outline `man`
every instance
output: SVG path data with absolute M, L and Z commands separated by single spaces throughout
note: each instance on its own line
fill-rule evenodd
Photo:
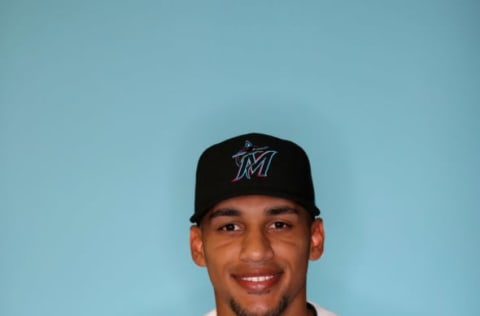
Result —
M 315 203 L 309 160 L 305 152 L 295 143 L 268 135 L 253 133 L 232 138 L 212 146 L 204 151 L 199 160 L 196 173 L 195 210 L 190 219 L 194 224 L 190 230 L 191 255 L 197 265 L 206 267 L 214 290 L 216 308 L 205 316 L 314 316 L 336 316 L 319 306 L 307 301 L 306 288 L 306 274 L 309 260 L 319 259 L 323 253 L 324 232 L 322 219 L 315 217 L 321 214 Z

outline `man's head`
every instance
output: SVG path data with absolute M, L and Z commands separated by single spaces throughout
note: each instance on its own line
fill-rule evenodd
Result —
M 294 315 L 306 309 L 306 277 L 308 261 L 318 259 L 323 251 L 324 234 L 322 220 L 314 218 L 320 213 L 314 202 L 314 192 L 308 157 L 301 148 L 292 142 L 261 134 L 247 134 L 230 139 L 209 148 L 200 157 L 197 169 L 195 200 L 195 212 L 190 221 L 196 224 L 191 227 L 190 238 L 192 257 L 197 265 L 206 266 L 214 289 L 218 315 L 279 315 L 283 312 Z

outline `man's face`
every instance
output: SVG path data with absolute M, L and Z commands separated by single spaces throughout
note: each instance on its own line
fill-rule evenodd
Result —
M 290 200 L 260 195 L 252 195 L 231 198 L 220 202 L 205 215 L 200 226 L 191 226 L 190 240 L 193 260 L 199 265 L 206 266 L 214 289 L 218 315 L 277 315 L 285 311 L 285 315 L 296 315 L 300 311 L 304 311 L 306 306 L 306 274 L 309 259 L 315 260 L 321 256 L 323 249 L 324 232 L 321 220 L 312 220 L 306 210 Z

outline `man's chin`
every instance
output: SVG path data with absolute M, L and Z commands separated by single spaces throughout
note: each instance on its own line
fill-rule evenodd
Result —
M 279 316 L 287 308 L 288 304 L 288 298 L 284 296 L 279 301 L 274 304 L 268 304 L 264 302 L 263 303 L 259 302 L 251 304 L 247 304 L 243 305 L 234 299 L 230 299 L 230 307 L 234 313 L 238 316 Z

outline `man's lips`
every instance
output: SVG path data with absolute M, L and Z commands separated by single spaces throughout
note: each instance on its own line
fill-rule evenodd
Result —
M 259 294 L 263 293 L 271 288 L 280 280 L 282 273 L 278 272 L 273 273 L 272 271 L 268 273 L 242 274 L 233 274 L 232 277 L 239 285 L 250 293 L 255 294 Z

